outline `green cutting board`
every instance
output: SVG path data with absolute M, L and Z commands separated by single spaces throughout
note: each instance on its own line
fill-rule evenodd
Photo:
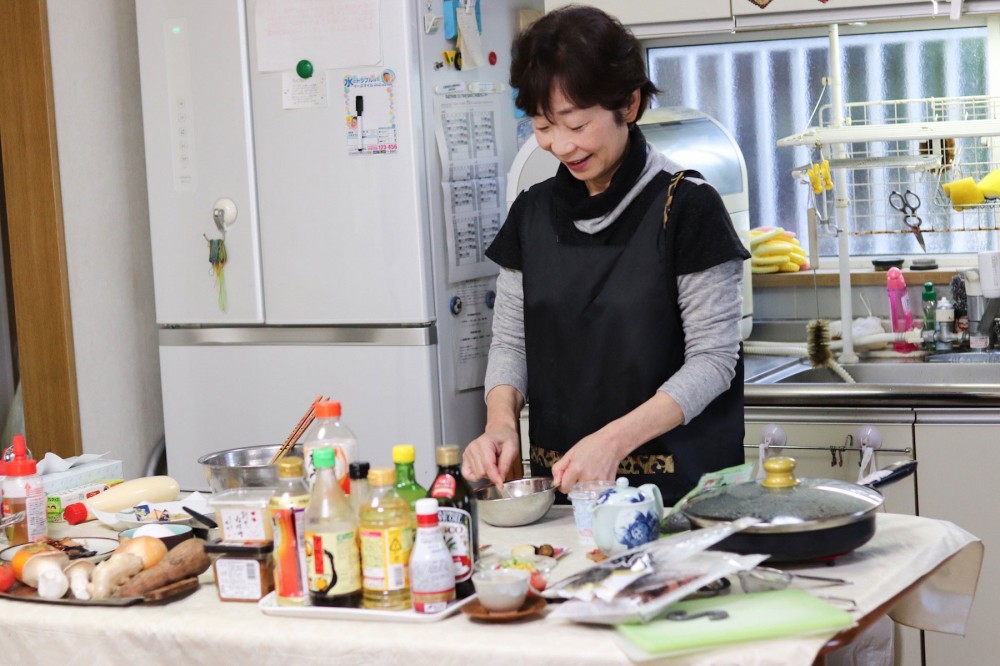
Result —
M 642 650 L 654 654 L 688 652 L 734 643 L 839 631 L 853 625 L 854 621 L 848 613 L 799 589 L 788 589 L 750 594 L 733 594 L 729 596 L 683 601 L 669 607 L 669 611 L 685 610 L 690 614 L 708 610 L 725 610 L 730 617 L 714 621 L 706 617 L 687 620 L 656 619 L 646 624 L 617 624 L 618 631 Z

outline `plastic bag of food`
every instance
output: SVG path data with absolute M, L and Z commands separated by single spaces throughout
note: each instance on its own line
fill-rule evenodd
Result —
M 560 605 L 549 615 L 549 619 L 561 619 L 584 623 L 606 624 L 637 623 L 649 622 L 669 607 L 702 587 L 738 571 L 751 569 L 767 558 L 767 554 L 739 555 L 722 551 L 706 551 L 692 554 L 682 561 L 665 565 L 654 565 L 652 569 L 629 580 L 627 584 L 612 592 L 607 588 L 591 590 Z M 612 574 L 604 579 L 613 581 L 617 578 Z
M 734 533 L 759 522 L 756 518 L 749 517 L 701 529 L 677 534 L 644 544 L 554 583 L 544 593 L 545 597 L 569 599 L 549 617 L 608 624 L 632 621 L 646 622 L 653 618 L 659 611 L 702 586 L 745 568 L 753 568 L 768 555 L 739 556 L 727 553 L 711 552 L 707 549 Z

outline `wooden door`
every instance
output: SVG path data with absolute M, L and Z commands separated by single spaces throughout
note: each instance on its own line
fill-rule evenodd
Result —
M 57 154 L 46 1 L 42 0 L 5 0 L 0 3 L 0 139 L 9 241 L 13 306 L 28 445 L 37 459 L 50 450 L 65 458 L 82 453 L 82 446 Z

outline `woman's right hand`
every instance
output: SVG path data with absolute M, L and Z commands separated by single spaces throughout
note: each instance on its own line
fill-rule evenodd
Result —
M 516 426 L 487 424 L 486 431 L 467 446 L 463 454 L 462 474 L 469 481 L 477 481 L 485 477 L 498 488 L 502 487 L 514 461 L 520 458 L 520 436 Z

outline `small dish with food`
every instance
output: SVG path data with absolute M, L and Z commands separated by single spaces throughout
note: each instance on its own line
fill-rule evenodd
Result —
M 536 593 L 542 592 L 547 586 L 550 574 L 557 564 L 556 559 L 552 557 L 523 553 L 519 555 L 512 554 L 505 556 L 494 554 L 483 556 L 476 564 L 476 571 L 511 570 L 518 570 L 527 572 L 531 590 Z

